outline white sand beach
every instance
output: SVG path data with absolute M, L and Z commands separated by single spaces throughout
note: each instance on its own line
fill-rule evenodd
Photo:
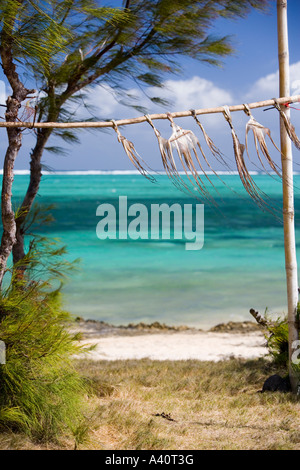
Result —
M 148 358 L 154 360 L 183 360 L 194 359 L 204 361 L 219 361 L 232 357 L 250 359 L 265 356 L 268 352 L 264 335 L 261 331 L 231 331 L 227 332 L 221 331 L 204 331 L 193 329 L 188 329 L 181 331 L 164 329 L 151 331 L 139 330 L 114 329 L 101 331 L 91 324 L 87 326 L 80 325 L 77 329 L 85 335 L 82 344 L 89 346 L 94 346 L 93 350 L 85 354 L 86 358 L 94 360 L 119 360 Z

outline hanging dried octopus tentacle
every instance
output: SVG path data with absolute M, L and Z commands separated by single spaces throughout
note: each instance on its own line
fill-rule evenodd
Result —
M 170 121 L 173 132 L 171 136 L 168 140 L 169 144 L 169 151 L 173 154 L 172 149 L 176 150 L 184 170 L 190 182 L 193 183 L 190 178 L 189 171 L 192 175 L 194 181 L 202 194 L 210 201 L 215 203 L 196 169 L 193 159 L 193 153 L 199 166 L 205 177 L 214 188 L 217 191 L 202 165 L 197 152 L 197 147 L 199 147 L 201 152 L 203 153 L 198 139 L 192 131 L 183 129 L 179 126 L 175 124 L 171 114 L 169 112 L 167 116 Z
M 274 106 L 279 112 L 289 137 L 292 141 L 298 150 L 300 150 L 300 141 L 297 135 L 294 127 L 290 120 L 290 118 L 285 114 L 280 105 L 278 102 L 278 100 L 274 98 Z
M 212 167 L 207 159 L 199 141 L 193 132 L 188 130 L 183 130 L 180 128 L 182 132 L 185 136 L 189 144 L 188 149 L 191 148 L 194 154 L 196 160 L 203 174 L 219 195 L 221 197 L 219 192 L 207 174 L 201 162 L 198 155 L 197 148 L 198 147 L 207 165 L 217 178 L 221 180 L 221 179 L 216 172 Z M 193 162 L 192 154 L 190 164 L 193 169 L 193 175 L 196 180 L 202 181 Z
M 182 144 L 179 144 L 176 140 L 183 136 L 179 136 L 173 133 L 168 141 L 168 152 L 173 158 L 173 148 L 175 148 L 178 154 L 181 163 L 185 173 L 188 179 L 193 186 L 194 186 L 195 181 L 198 188 L 204 197 L 209 196 L 208 192 L 205 187 L 204 184 L 199 176 L 193 163 L 192 156 L 188 148 L 183 148 Z M 190 176 L 189 172 L 191 173 L 194 179 L 194 184 Z
M 203 133 L 205 140 L 211 151 L 214 156 L 215 156 L 219 163 L 224 163 L 226 167 L 230 170 L 232 170 L 231 169 L 227 163 L 223 158 L 223 156 L 221 152 L 215 145 L 212 140 L 207 134 L 203 126 L 197 117 L 196 112 L 195 110 L 191 110 L 193 116 Z M 207 159 L 205 154 L 201 146 L 199 141 L 198 140 L 198 144 L 203 157 L 205 160 L 210 169 L 215 175 L 222 183 L 225 186 L 235 193 L 225 182 L 212 167 Z M 221 161 L 219 159 L 220 157 Z
M 149 115 L 145 115 L 147 121 L 153 129 L 157 138 L 164 168 L 167 174 L 172 181 L 174 185 L 182 191 L 183 189 L 194 197 L 195 195 L 186 183 L 182 178 L 177 168 L 173 154 L 172 147 L 177 147 L 178 154 L 185 173 L 188 179 L 194 188 L 194 184 L 190 177 L 185 165 L 185 162 L 189 162 L 192 158 L 187 161 L 182 159 L 181 153 L 178 147 L 178 143 L 174 144 L 175 143 L 171 140 L 173 135 L 176 135 L 174 128 L 171 138 L 167 140 L 162 137 L 160 133 L 155 127 Z M 199 186 L 199 181 L 197 186 L 198 186 L 202 195 L 206 197 L 207 199 L 211 199 L 211 197 L 205 189 L 204 185 Z M 189 166 L 188 169 L 195 176 L 195 170 Z M 171 124 L 173 120 L 170 114 L 170 118 Z M 173 124 L 175 126 L 174 121 Z
M 228 106 L 224 106 L 224 110 L 223 113 L 225 118 L 229 124 L 231 131 L 233 141 L 233 145 L 236 164 L 239 175 L 242 183 L 244 187 L 248 193 L 260 207 L 264 207 L 268 204 L 263 200 L 261 191 L 255 183 L 250 175 L 245 163 L 243 155 L 245 150 L 245 146 L 240 143 L 237 135 L 232 123 L 231 115 Z
M 150 174 L 148 172 L 141 163 L 142 162 L 146 165 L 142 158 L 140 156 L 137 152 L 134 146 L 134 144 L 121 134 L 115 121 L 114 120 L 110 121 L 113 123 L 113 128 L 116 132 L 118 137 L 118 140 L 122 145 L 128 157 L 137 170 L 144 176 L 152 182 L 156 181 L 154 177 Z
M 260 154 L 259 148 L 266 159 L 268 163 L 271 168 L 277 175 L 281 177 L 278 165 L 273 161 L 269 153 L 266 142 L 265 138 L 266 134 L 275 148 L 280 152 L 280 150 L 272 139 L 270 129 L 264 126 L 257 121 L 253 116 L 248 105 L 244 103 L 244 111 L 250 118 L 246 125 L 246 129 L 245 144 L 247 153 L 250 160 L 251 161 L 248 149 L 248 134 L 251 130 L 253 132 L 255 147 L 259 160 L 263 168 L 267 171 L 263 161 Z
M 274 106 L 279 112 L 289 137 L 296 147 L 296 148 L 300 150 L 300 141 L 296 134 L 295 129 L 289 118 L 284 112 L 281 107 L 276 98 L 273 99 L 274 103 Z M 287 180 L 285 182 L 286 185 L 291 185 L 295 186 L 296 185 L 292 182 Z
M 163 165 L 167 175 L 172 181 L 175 186 L 180 190 L 186 192 L 195 197 L 195 195 L 190 188 L 183 179 L 180 174 L 177 168 L 173 154 L 172 149 L 172 144 L 170 143 L 170 139 L 168 140 L 162 137 L 159 131 L 155 127 L 149 115 L 145 115 L 146 120 L 150 124 L 153 129 L 158 140 L 159 148 L 161 154 L 162 160 Z M 190 182 L 194 185 L 191 180 L 185 169 L 184 164 L 183 166 L 184 170 Z M 180 154 L 180 160 L 183 165 L 182 160 Z
M 165 169 L 167 176 L 171 179 L 173 183 L 178 189 L 182 190 L 182 186 L 188 189 L 184 182 L 181 178 L 179 174 L 172 154 L 170 156 L 168 140 L 162 137 L 159 131 L 155 127 L 149 115 L 145 115 L 146 120 L 151 126 L 157 138 L 160 152 L 164 169 Z
M 217 147 L 212 140 L 208 135 L 205 130 L 202 124 L 197 117 L 196 112 L 195 110 L 191 110 L 192 115 L 200 128 L 203 134 L 205 141 L 214 157 L 221 163 L 225 165 L 228 169 L 229 168 L 227 163 L 224 159 L 222 153 Z M 206 158 L 203 152 L 202 153 L 203 155 L 205 159 L 207 159 Z
M 159 131 L 155 127 L 149 115 L 145 115 L 146 121 L 150 124 L 153 129 L 158 141 L 160 153 L 161 153 L 163 165 L 166 171 L 170 176 L 177 173 L 177 169 L 174 161 L 170 160 L 169 162 L 169 157 L 166 151 L 167 140 L 162 137 Z

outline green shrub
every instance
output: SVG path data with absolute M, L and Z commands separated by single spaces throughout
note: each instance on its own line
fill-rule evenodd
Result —
M 43 441 L 57 440 L 60 435 L 68 433 L 75 437 L 82 425 L 85 390 L 83 381 L 73 366 L 72 357 L 80 352 L 78 336 L 70 333 L 68 328 L 72 318 L 62 307 L 60 287 L 55 286 L 55 282 L 61 281 L 63 274 L 61 256 L 63 251 L 41 239 L 37 242 L 33 242 L 25 261 L 27 268 L 24 275 L 15 269 L 11 274 L 10 283 L 0 297 L 0 339 L 6 344 L 6 364 L 0 365 L 0 429 L 10 429 L 24 432 L 33 438 Z
M 287 318 L 283 317 L 269 323 L 268 322 L 266 337 L 267 341 L 267 345 L 269 352 L 275 363 L 281 366 L 286 366 L 288 362 L 289 347 L 288 346 L 288 327 Z
M 281 366 L 287 366 L 289 358 L 289 341 L 288 320 L 287 316 L 277 318 L 276 320 L 272 320 L 268 318 L 266 311 L 265 313 L 266 327 L 267 331 L 265 335 L 267 341 L 267 345 L 269 352 L 275 363 Z M 299 320 L 300 313 L 300 303 L 298 303 L 297 312 L 297 316 Z M 299 365 L 295 368 L 298 369 Z

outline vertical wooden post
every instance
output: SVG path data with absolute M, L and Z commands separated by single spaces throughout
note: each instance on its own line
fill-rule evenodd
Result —
M 285 262 L 287 289 L 288 315 L 289 339 L 289 376 L 293 393 L 297 393 L 298 384 L 298 380 L 293 370 L 292 357 L 294 350 L 298 348 L 298 343 L 294 342 L 299 339 L 297 312 L 298 296 L 298 283 L 294 217 L 294 202 L 292 145 L 281 118 L 280 121 L 280 134 L 281 138 L 283 199 L 284 242 L 285 250 Z M 290 90 L 289 67 L 288 24 L 287 17 L 287 0 L 277 0 L 278 45 L 279 71 L 279 87 L 280 97 L 289 96 Z M 289 116 L 290 110 L 283 106 L 282 107 L 285 113 Z

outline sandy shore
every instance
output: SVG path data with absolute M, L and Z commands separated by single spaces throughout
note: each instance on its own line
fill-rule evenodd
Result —
M 255 323 L 249 322 L 221 324 L 207 331 L 186 327 L 171 327 L 157 323 L 150 325 L 138 324 L 140 325 L 114 326 L 101 322 L 80 320 L 72 330 L 81 332 L 83 336 L 82 343 L 88 346 L 94 346 L 93 350 L 85 354 L 86 358 L 94 360 L 117 360 L 149 358 L 155 360 L 186 360 L 190 359 L 216 361 L 227 359 L 231 357 L 250 359 L 265 356 L 268 352 L 263 332 Z

